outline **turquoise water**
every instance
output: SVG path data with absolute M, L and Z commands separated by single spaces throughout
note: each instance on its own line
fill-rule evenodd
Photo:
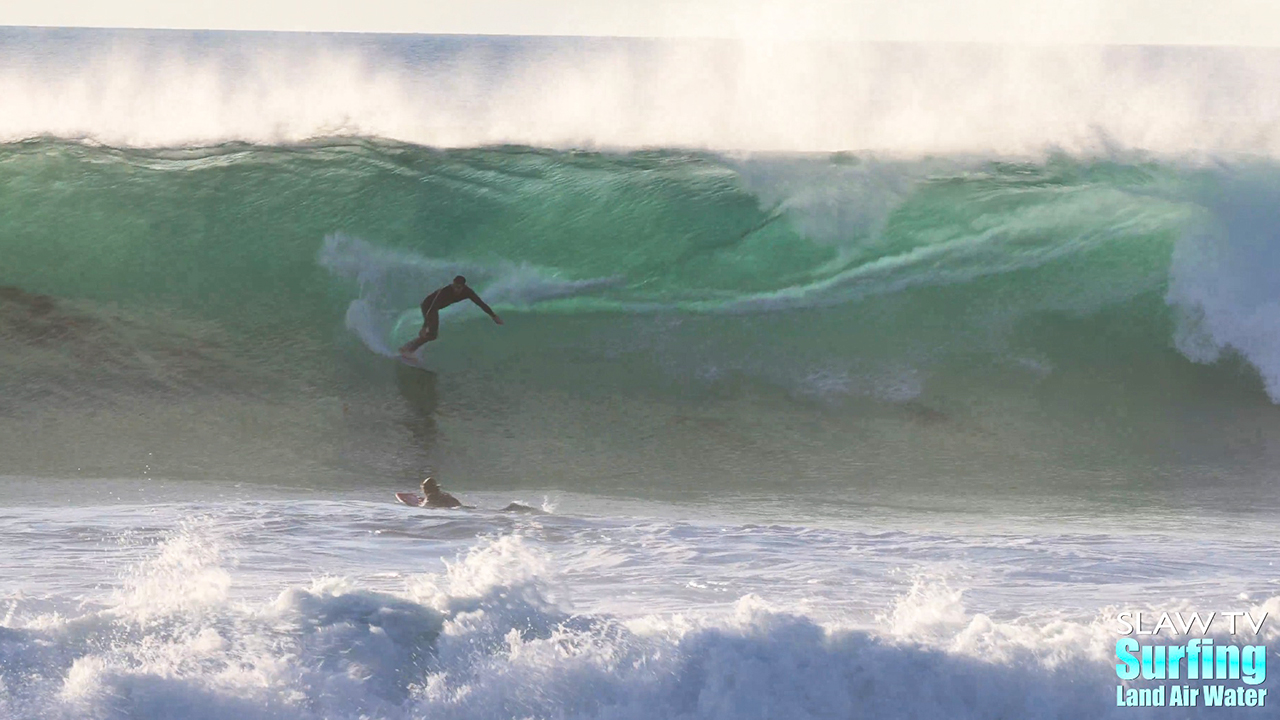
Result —
M 1256 268 L 1272 267 L 1269 247 L 1254 240 L 1269 219 L 1276 175 L 1267 163 L 1223 170 L 1153 161 L 1051 157 L 1034 163 L 967 159 L 888 160 L 844 154 L 737 157 L 680 151 L 572 152 L 513 147 L 442 151 L 386 141 L 342 139 L 279 147 L 233 145 L 169 150 L 124 149 L 53 140 L 30 140 L 0 149 L 4 233 L 5 398 L 12 419 L 34 410 L 79 442 L 54 452 L 11 424 L 5 436 L 21 471 L 127 473 L 148 464 L 134 442 L 123 459 L 113 423 L 90 420 L 101 412 L 155 442 L 164 474 L 219 472 L 217 443 L 259 445 L 259 423 L 292 450 L 283 466 L 267 446 L 256 453 L 275 477 L 413 476 L 432 466 L 461 467 L 501 484 L 569 478 L 626 491 L 632 472 L 659 474 L 658 485 L 693 492 L 759 488 L 780 477 L 820 492 L 900 483 L 915 495 L 938 492 L 937 483 L 1056 492 L 1134 485 L 1193 491 L 1204 472 L 1237 489 L 1259 483 L 1272 459 L 1270 328 L 1255 323 L 1273 293 Z M 472 307 L 450 307 L 421 374 L 381 358 L 417 332 L 420 297 L 462 272 L 508 323 L 499 329 Z

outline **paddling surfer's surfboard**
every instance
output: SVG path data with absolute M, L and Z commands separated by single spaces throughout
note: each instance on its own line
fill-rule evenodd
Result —
M 399 492 L 395 494 L 397 501 L 403 504 L 415 507 L 422 507 L 425 500 L 423 497 L 414 493 L 406 492 Z

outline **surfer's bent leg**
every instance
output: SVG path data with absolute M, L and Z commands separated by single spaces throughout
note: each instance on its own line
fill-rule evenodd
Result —
M 439 317 L 437 312 L 431 312 L 429 313 L 424 313 L 424 324 L 419 333 L 418 337 L 406 344 L 400 348 L 400 354 L 405 355 L 411 355 L 428 342 L 434 340 L 438 337 Z

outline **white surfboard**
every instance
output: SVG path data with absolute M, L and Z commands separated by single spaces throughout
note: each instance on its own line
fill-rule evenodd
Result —
M 396 359 L 404 365 L 418 369 L 425 370 L 427 369 L 418 358 L 407 358 L 401 355 L 397 355 Z

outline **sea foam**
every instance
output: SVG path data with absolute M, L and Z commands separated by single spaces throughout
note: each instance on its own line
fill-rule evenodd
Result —
M 87 609 L 78 615 L 12 618 L 0 631 L 0 708 L 8 717 L 257 718 L 660 718 L 1105 717 L 1116 677 L 1108 654 L 1116 632 L 1103 616 L 1091 621 L 1017 619 L 1006 622 L 964 610 L 962 592 L 923 577 L 871 627 L 847 626 L 745 595 L 720 612 L 618 616 L 570 612 L 553 563 L 517 533 L 482 540 L 440 574 L 414 575 L 397 592 L 373 591 L 347 579 L 329 577 L 282 589 L 273 600 L 235 600 L 223 579 L 234 576 L 199 526 L 187 526 L 156 547 L 155 557 L 133 568 L 129 588 L 99 609 Z M 1280 597 L 1258 609 L 1280 611 Z

